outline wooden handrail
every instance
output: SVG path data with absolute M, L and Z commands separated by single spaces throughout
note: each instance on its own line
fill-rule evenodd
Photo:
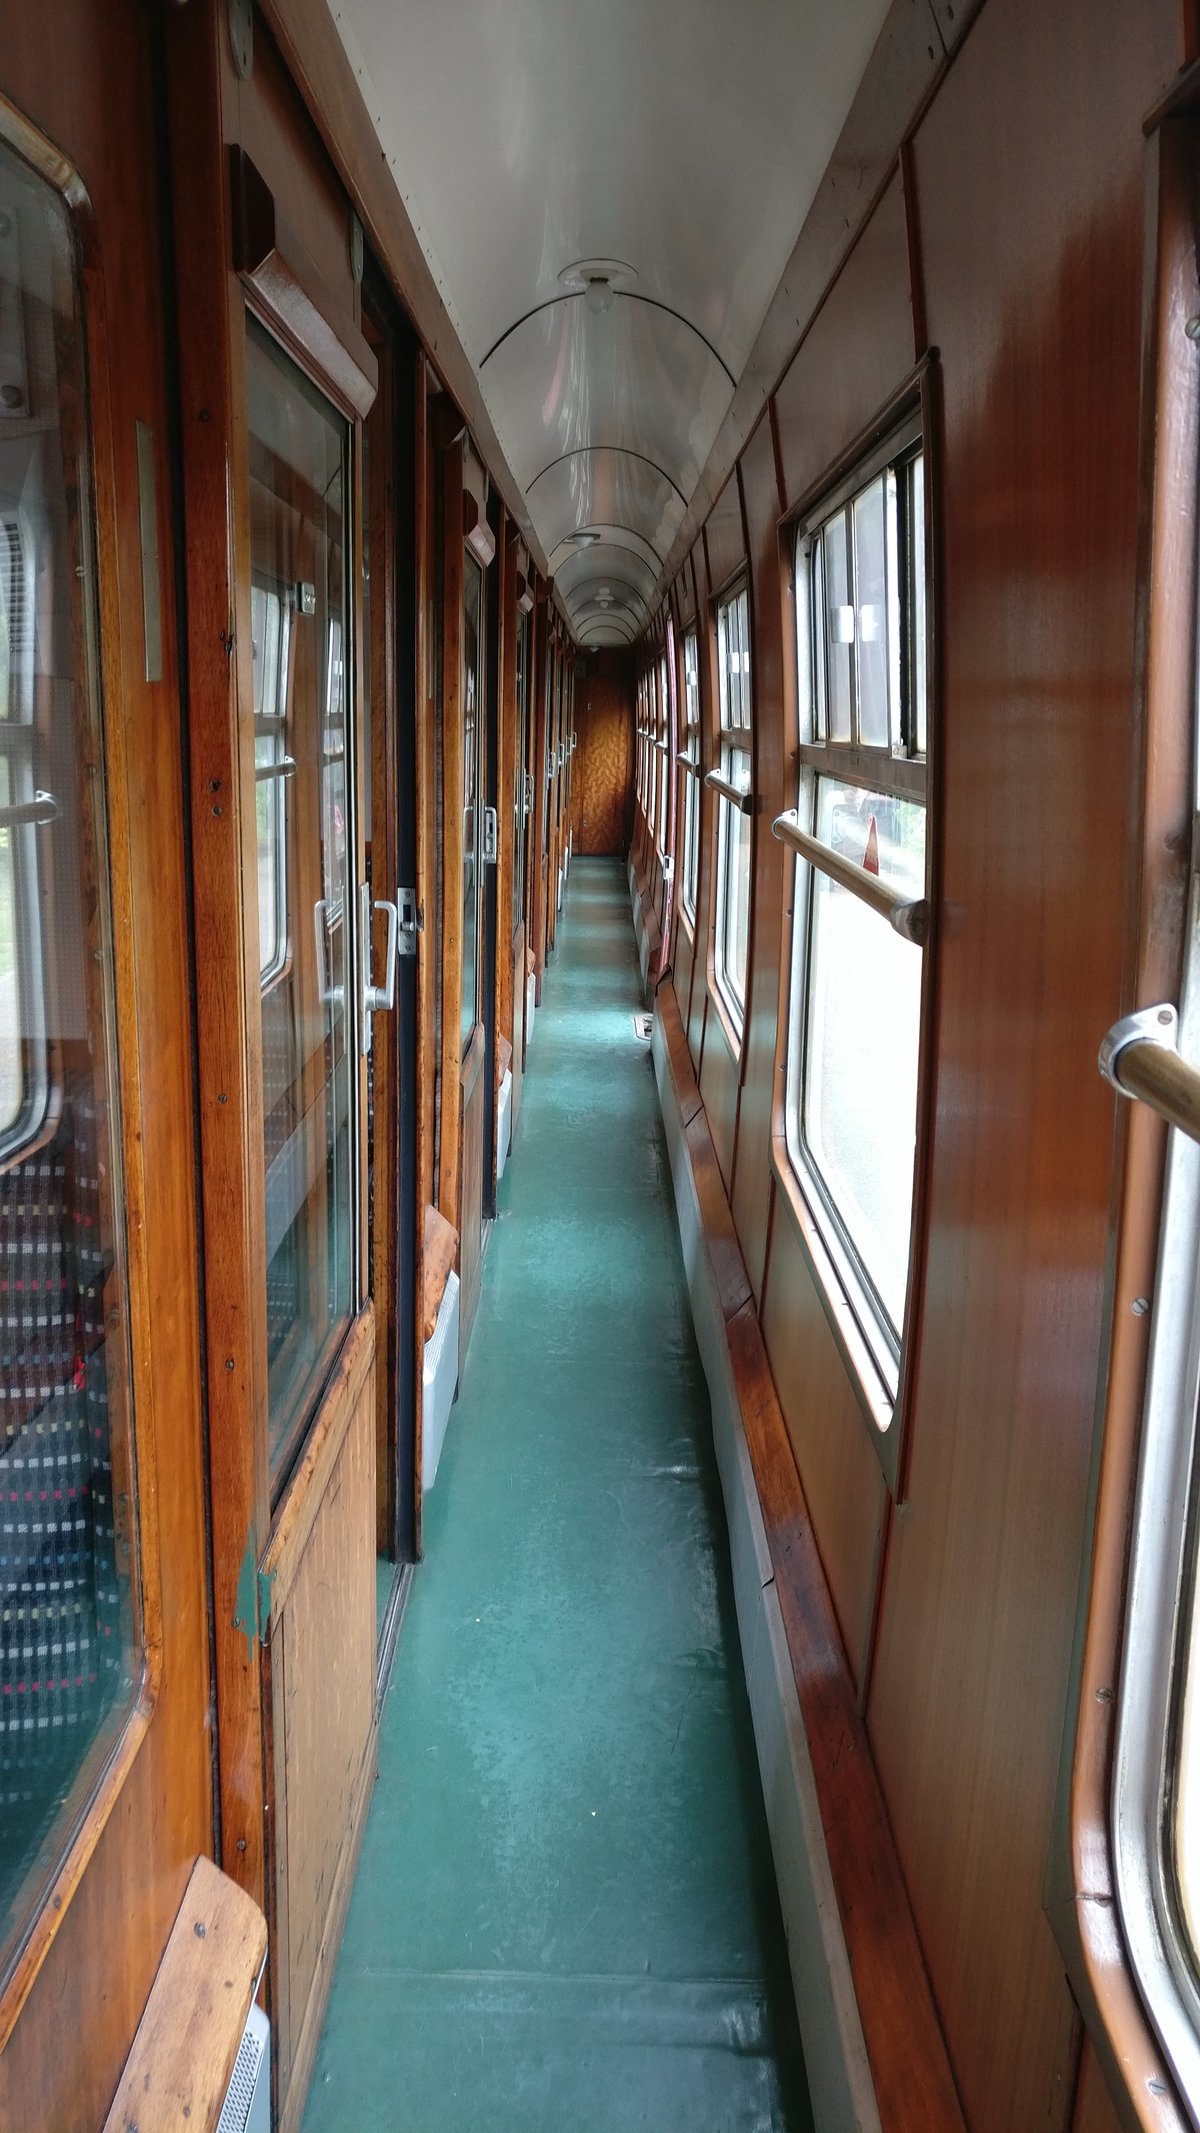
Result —
M 860 865 L 846 858 L 802 828 L 794 809 L 779 815 L 772 823 L 772 834 L 825 875 L 853 893 L 871 909 L 886 919 L 898 935 L 916 945 L 923 946 L 928 933 L 929 905 L 925 899 L 912 899 Z
M 750 815 L 754 812 L 754 794 L 747 792 L 741 792 L 717 772 L 711 771 L 705 775 L 705 784 L 734 806 L 741 814 Z

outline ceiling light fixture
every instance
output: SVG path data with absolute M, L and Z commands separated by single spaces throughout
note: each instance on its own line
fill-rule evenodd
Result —
M 586 279 L 585 292 L 585 304 L 590 313 L 596 316 L 603 315 L 610 309 L 615 292 L 607 275 L 601 274 L 589 274 Z
M 615 258 L 593 257 L 576 261 L 563 269 L 559 276 L 559 282 L 564 289 L 584 295 L 586 307 L 594 315 L 602 315 L 610 309 L 614 296 L 629 288 L 638 278 L 636 270 L 626 262 Z
M 588 527 L 583 527 L 578 529 L 569 537 L 573 544 L 580 547 L 593 545 L 599 543 L 602 537 L 599 531 Z

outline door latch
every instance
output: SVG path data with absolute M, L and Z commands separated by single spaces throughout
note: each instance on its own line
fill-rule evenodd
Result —
M 400 888 L 397 892 L 396 902 L 398 913 L 398 954 L 403 957 L 414 957 L 417 952 L 417 936 L 423 929 L 423 915 L 418 908 L 414 889 Z
M 483 809 L 483 864 L 495 866 L 498 859 L 498 815 L 495 807 L 488 806 Z

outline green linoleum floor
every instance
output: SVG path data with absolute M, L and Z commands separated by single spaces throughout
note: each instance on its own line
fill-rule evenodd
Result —
M 633 1035 L 639 984 L 621 862 L 576 861 L 535 1028 L 516 1144 L 503 1185 L 472 1343 L 425 1520 L 426 1559 L 414 1579 L 381 1728 L 378 1779 L 304 2125 L 309 2133 L 806 2133 L 811 2124 L 736 1628 L 706 1386 L 693 1340 L 648 1047 Z

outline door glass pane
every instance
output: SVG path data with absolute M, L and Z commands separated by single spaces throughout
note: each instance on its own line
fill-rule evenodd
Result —
M 803 1134 L 806 1148 L 894 1331 L 902 1324 L 908 1264 L 914 1166 L 922 953 L 851 892 L 814 869 L 804 1057 Z M 871 793 L 822 777 L 817 780 L 816 836 L 915 899 L 924 894 L 925 807 L 892 796 Z
M 286 781 L 290 824 L 282 875 L 259 876 L 260 951 L 281 930 L 271 898 L 281 892 L 290 917 L 287 965 L 262 998 L 270 1447 L 273 1483 L 278 1487 L 287 1470 L 352 1309 L 355 1224 L 353 1203 L 354 1073 L 351 861 L 353 849 L 348 813 L 346 505 L 347 424 L 297 368 L 252 321 L 247 329 L 253 581 L 286 606 L 290 655 L 276 664 L 276 722 L 287 733 L 294 772 Z
M 0 145 L 0 313 L 16 402 L 0 414 L 0 1287 L 0 1958 L 36 1905 L 120 1725 L 138 1667 L 136 1526 L 103 754 L 94 639 L 97 606 L 79 284 L 70 221 L 57 194 Z
M 465 563 L 463 617 L 463 777 L 462 978 L 461 1041 L 465 1053 L 480 1016 L 478 994 L 478 937 L 480 902 L 480 768 L 479 761 L 483 619 L 483 571 L 470 554 Z

